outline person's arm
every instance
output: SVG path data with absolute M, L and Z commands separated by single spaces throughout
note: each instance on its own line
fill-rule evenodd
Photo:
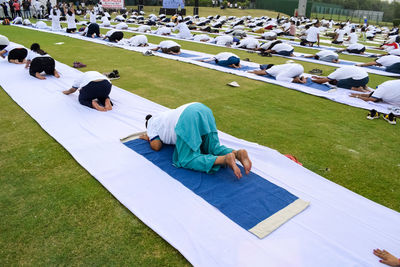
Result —
M 139 138 L 145 140 L 149 142 L 150 146 L 154 151 L 158 151 L 161 150 L 162 146 L 162 142 L 161 141 L 158 137 L 152 140 L 150 140 L 150 138 L 146 135 L 148 134 L 144 134 L 139 137 Z
M 375 61 L 371 61 L 373 62 L 362 63 L 360 64 L 356 64 L 356 66 L 363 67 L 372 66 L 381 65 Z
M 69 89 L 62 92 L 66 95 L 67 95 L 71 94 L 77 91 L 78 89 L 79 88 L 72 87 Z
M 320 84 L 322 84 L 330 81 L 331 80 L 327 77 L 323 77 L 313 76 L 310 78 L 312 78 L 312 82 Z
M 336 41 L 339 35 L 337 32 L 333 40 L 334 41 Z
M 317 37 L 317 41 L 318 39 L 317 45 L 320 46 L 320 35 L 318 32 Z
M 208 59 L 199 60 L 197 61 L 204 62 L 208 62 L 215 61 L 215 58 L 210 58 Z
M 350 97 L 357 98 L 362 100 L 367 101 L 377 102 L 379 99 L 372 97 L 371 98 L 371 94 L 364 94 L 352 93 L 351 92 Z
M 8 51 L 5 50 L 1 50 L 3 51 L 0 51 L 0 56 L 3 58 L 5 58 L 4 54 Z
M 25 66 L 25 68 L 29 68 L 31 63 L 31 60 L 27 60 Z

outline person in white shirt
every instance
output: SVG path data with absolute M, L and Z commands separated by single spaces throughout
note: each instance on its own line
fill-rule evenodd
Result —
M 173 31 L 179 30 L 179 33 L 177 35 L 178 38 L 185 39 L 190 39 L 192 36 L 190 31 L 187 25 L 187 24 L 182 21 L 181 21 L 174 27 Z
M 104 27 L 110 27 L 111 25 L 111 24 L 108 17 L 107 16 L 103 14 L 102 19 L 101 17 L 101 22 L 103 23 L 99 24 Z
M 344 36 L 346 33 L 346 32 L 343 28 L 343 27 L 342 23 L 336 31 L 335 30 L 336 34 L 336 35 L 333 41 L 332 40 L 332 44 L 342 44 L 344 40 Z
M 159 28 L 153 33 L 156 34 L 166 36 L 171 34 L 171 28 L 164 26 Z
M 128 41 L 129 45 L 132 46 L 137 47 L 141 47 L 148 46 L 148 40 L 146 36 L 144 35 L 138 35 L 131 37 Z
M 60 31 L 62 30 L 60 22 L 61 11 L 59 10 L 57 6 L 54 6 L 54 7 L 51 11 L 52 30 L 53 31 Z
M 151 27 L 147 25 L 142 25 L 138 27 L 137 30 L 139 32 L 145 33 L 146 32 L 151 32 Z
M 47 78 L 41 74 L 44 72 L 48 75 L 52 75 L 57 78 L 61 77 L 55 67 L 55 60 L 49 55 L 41 49 L 39 43 L 35 43 L 31 45 L 30 50 L 26 59 L 26 63 L 25 68 L 29 68 L 29 74 L 34 77 L 43 80 Z
M 16 44 L 8 43 L 8 45 L 3 48 L 0 52 L 0 57 L 5 58 L 7 53 L 8 53 L 7 58 L 9 63 L 19 64 L 23 64 L 26 62 L 25 59 L 26 58 L 28 54 L 28 50 L 24 47 L 20 45 Z
M 237 43 L 236 42 L 235 48 L 241 48 L 253 50 L 257 50 L 260 46 L 259 41 L 256 39 L 252 37 L 248 37 L 244 39 Z
M 368 94 L 364 94 L 354 93 L 349 96 L 357 98 L 364 100 L 365 101 L 379 102 L 383 102 L 388 103 L 395 106 L 400 107 L 400 80 L 391 80 L 383 83 L 377 86 L 377 89 L 372 92 Z
M 167 54 L 178 55 L 181 53 L 180 49 L 180 45 L 175 42 L 170 40 L 165 40 L 167 41 L 161 41 L 157 47 L 150 50 L 155 51 L 157 51 L 161 49 L 162 52 Z
M 233 45 L 234 41 L 234 40 L 233 36 L 227 35 L 221 35 L 223 36 L 218 36 L 214 39 L 214 43 L 218 45 L 225 46 L 229 47 L 229 46 Z
M 318 47 L 319 46 L 320 40 L 319 33 L 319 29 L 320 25 L 317 21 L 314 25 L 309 28 L 306 32 L 306 37 L 305 42 L 300 43 L 300 45 L 305 45 L 307 44 L 312 47 L 316 42 Z
M 221 66 L 235 68 L 239 68 L 241 67 L 240 62 L 240 58 L 236 55 L 232 53 L 228 52 L 223 52 L 216 55 L 212 58 L 208 59 L 200 60 L 202 62 L 208 62 L 215 61 L 216 64 Z
M 96 23 L 96 12 L 93 10 L 92 9 L 89 13 L 89 22 L 92 23 Z
M 276 40 L 277 38 L 277 34 L 275 32 L 269 31 L 270 32 L 265 32 L 261 35 L 260 39 L 271 40 Z
M 119 31 L 115 29 L 111 29 L 113 30 L 108 31 L 104 37 L 103 39 L 108 41 L 117 43 L 121 40 L 123 39 L 124 35 L 122 31 Z
M 385 70 L 389 72 L 396 73 L 400 73 L 400 58 L 399 56 L 391 55 L 387 55 L 378 58 L 374 61 L 366 63 L 359 64 L 355 65 L 360 67 L 377 66 L 381 66 L 385 67 Z
M 280 40 L 276 40 L 278 41 L 271 41 L 263 45 L 262 44 L 258 50 L 261 51 L 261 55 L 276 54 L 284 56 L 289 56 L 294 57 L 295 55 L 293 54 L 294 50 L 294 49 L 291 45 L 287 43 L 284 43 Z
M 262 76 L 267 75 L 269 75 L 273 77 L 278 81 L 287 82 L 299 83 L 303 84 L 306 83 L 306 79 L 302 74 L 304 73 L 304 69 L 302 65 L 297 63 L 287 63 L 289 64 L 276 65 L 272 64 L 260 65 L 260 70 L 248 71 L 252 73 Z
M 219 170 L 221 166 L 225 165 L 232 169 L 235 175 L 238 179 L 242 178 L 242 173 L 236 164 L 236 160 L 240 161 L 247 175 L 251 171 L 252 163 L 245 149 L 235 150 L 221 145 L 219 139 L 215 119 L 211 110 L 206 106 L 200 103 L 190 103 L 180 107 L 160 113 L 154 116 L 147 114 L 145 124 L 147 129 L 147 133 L 140 136 L 141 139 L 148 141 L 150 146 L 153 150 L 158 151 L 162 148 L 163 144 L 175 145 L 172 162 L 174 166 L 201 172 L 213 173 Z
M 340 88 L 349 89 L 356 91 L 367 92 L 371 91 L 367 87 L 369 80 L 368 73 L 360 67 L 354 66 L 344 66 L 337 69 L 329 75 L 325 77 L 312 76 L 312 81 L 320 84 L 328 82 L 330 84 L 335 85 Z
M 341 49 L 336 50 L 337 53 L 345 52 L 345 51 L 349 53 L 356 54 L 364 54 L 366 47 L 364 45 L 357 43 L 353 44 L 350 44 L 347 48 Z
M 308 55 L 303 57 L 308 58 L 313 58 L 322 61 L 337 63 L 339 62 L 339 55 L 336 53 L 330 50 L 322 50 L 320 51 L 314 55 Z
M 64 4 L 64 11 L 66 15 L 67 25 L 66 33 L 71 33 L 76 31 L 75 13 L 73 6 L 68 11 L 67 8 Z
M 214 39 L 209 36 L 205 34 L 196 34 L 198 35 L 194 35 L 193 40 L 199 42 L 209 42 L 214 41 L 212 40 Z
M 74 93 L 80 88 L 79 99 L 78 97 L 80 103 L 90 108 L 93 108 L 99 111 L 107 111 L 112 110 L 112 103 L 109 97 L 111 91 L 112 85 L 108 78 L 96 71 L 89 71 L 82 74 L 79 78 L 75 80 L 71 88 L 62 92 L 67 95 Z
M 124 30 L 128 29 L 128 26 L 125 22 L 122 22 L 118 23 L 115 27 L 115 29 L 120 30 Z
M 354 27 L 352 30 L 351 28 L 351 33 L 349 35 L 348 39 L 346 41 L 350 44 L 356 44 L 358 41 L 358 36 Z

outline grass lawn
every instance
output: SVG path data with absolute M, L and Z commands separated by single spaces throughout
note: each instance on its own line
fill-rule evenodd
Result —
M 294 154 L 309 169 L 353 191 L 390 208 L 400 211 L 400 152 L 400 129 L 398 125 L 392 126 L 382 120 L 369 121 L 365 119 L 366 111 L 277 86 L 203 68 L 193 65 L 156 57 L 145 57 L 138 53 L 61 36 L 8 26 L 0 26 L 0 32 L 11 40 L 29 47 L 32 42 L 39 42 L 43 48 L 58 61 L 71 65 L 73 61 L 81 61 L 89 66 L 83 71 L 94 70 L 102 72 L 118 69 L 122 78 L 113 82 L 117 86 L 171 108 L 193 101 L 203 102 L 213 110 L 219 129 L 232 135 L 276 149 L 282 153 Z M 186 266 L 190 264 L 179 253 L 126 209 L 70 156 L 57 142 L 39 127 L 37 123 L 9 98 L 4 91 L 0 90 L 0 188 L 0 207 L 2 218 L 0 222 L 0 265 L 123 265 L 146 266 Z M 183 49 L 196 50 L 213 54 L 230 49 L 180 41 Z M 234 51 L 241 57 L 249 57 L 252 61 L 262 63 L 281 63 L 287 60 L 280 57 L 264 58 L 241 51 Z M 375 86 L 389 78 L 371 74 L 370 86 Z M 240 85 L 239 89 L 228 87 L 224 84 L 236 80 Z M 307 71 L 317 66 L 314 64 L 302 63 Z M 318 65 L 327 74 L 334 68 Z M 149 37 L 150 42 L 160 42 L 160 37 Z M 65 45 L 54 45 L 63 41 Z

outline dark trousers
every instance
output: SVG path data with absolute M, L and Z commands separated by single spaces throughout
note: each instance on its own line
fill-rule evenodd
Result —
M 367 85 L 369 81 L 369 77 L 366 77 L 360 80 L 356 80 L 351 78 L 339 80 L 338 79 L 337 86 L 341 88 L 350 89 L 353 87 L 358 87 Z
M 118 31 L 113 33 L 112 33 L 110 37 L 108 38 L 110 42 L 117 42 L 123 39 L 124 34 L 123 33 L 123 32 Z
M 111 84 L 108 80 L 101 80 L 103 81 L 95 82 L 91 82 L 85 86 L 80 90 L 79 98 L 79 102 L 83 105 L 93 108 L 92 103 L 93 99 L 97 99 L 100 104 L 104 106 L 105 104 L 106 99 L 109 99 L 109 93 L 110 95 L 112 85 Z
M 98 24 L 96 23 L 91 23 L 88 27 L 88 31 L 86 36 L 88 37 L 92 37 L 93 33 L 94 34 L 98 37 L 100 37 L 100 29 Z
M 391 65 L 386 67 L 386 71 L 388 72 L 395 73 L 399 73 L 400 75 L 400 63 L 396 63 Z
M 37 57 L 33 59 L 30 65 L 29 72 L 31 76 L 35 77 L 36 73 L 42 73 L 43 71 L 47 74 L 50 75 L 54 75 L 55 67 L 55 62 L 53 58 L 49 57 Z
M 19 62 L 23 62 L 23 60 L 27 57 L 28 53 L 28 50 L 24 48 L 16 48 L 9 51 L 8 58 L 9 63 L 11 59 L 12 60 L 18 60 Z

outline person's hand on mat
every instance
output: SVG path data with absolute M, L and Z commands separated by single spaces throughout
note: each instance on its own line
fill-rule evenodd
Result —
M 71 88 L 68 90 L 63 91 L 64 94 L 67 95 L 68 95 L 75 92 L 77 89 L 75 88 Z
M 140 134 L 139 139 L 140 139 L 144 140 L 149 141 L 149 138 L 146 133 L 141 135 Z
M 400 259 L 397 258 L 385 250 L 375 249 L 373 250 L 373 254 L 380 258 L 379 262 L 380 262 L 389 266 L 400 266 Z

